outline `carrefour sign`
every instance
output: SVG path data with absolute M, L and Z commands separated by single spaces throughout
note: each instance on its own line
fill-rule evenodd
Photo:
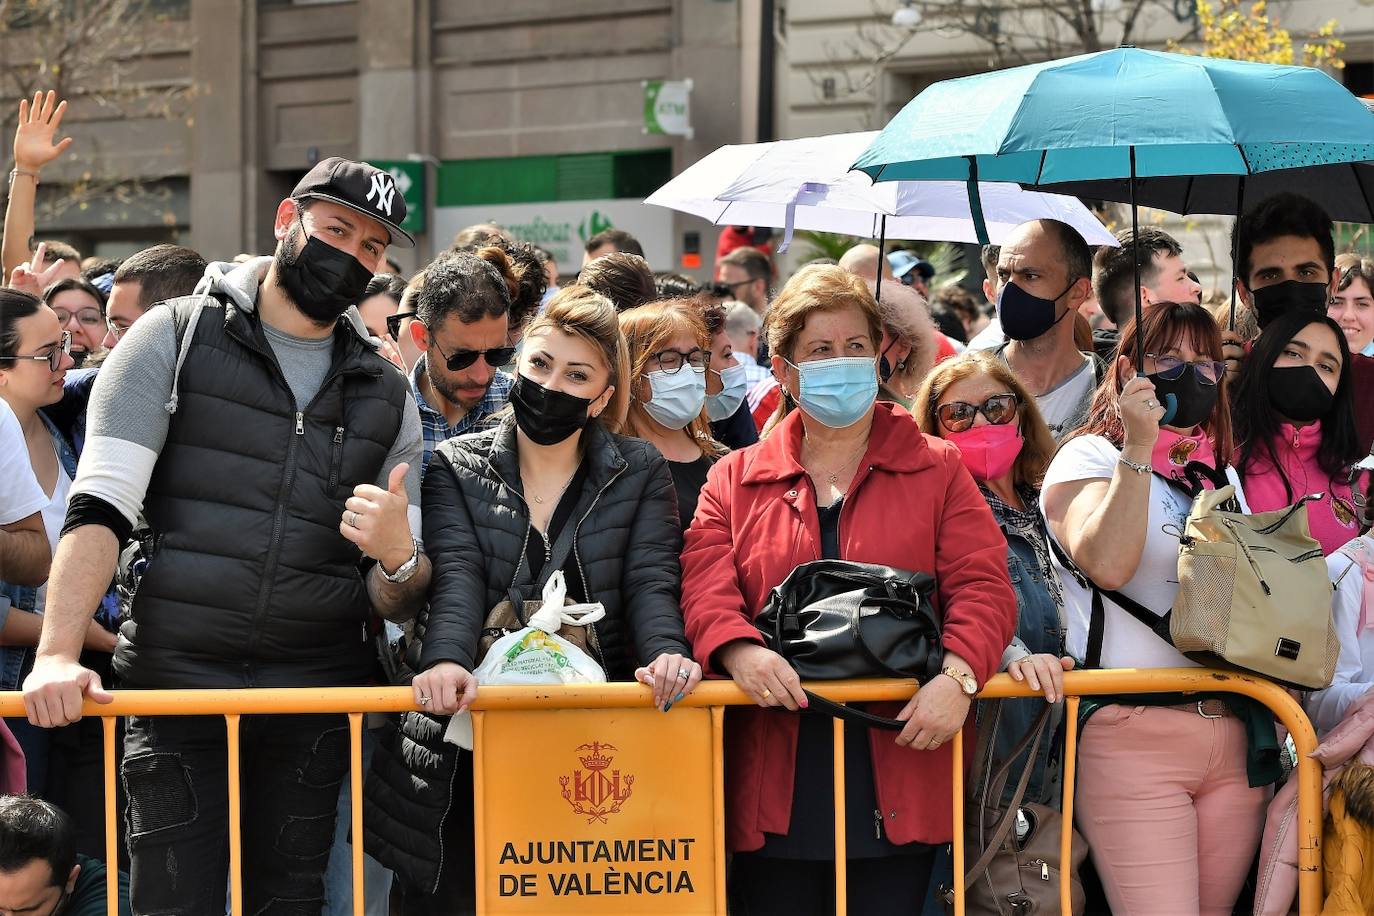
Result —
M 530 242 L 550 252 L 565 275 L 575 273 L 581 263 L 586 240 L 608 228 L 624 229 L 639 240 L 650 265 L 656 272 L 673 270 L 673 224 L 671 211 L 646 205 L 634 199 L 602 199 L 594 200 L 442 207 L 435 210 L 436 241 L 442 244 L 468 225 L 494 221 L 520 240 Z

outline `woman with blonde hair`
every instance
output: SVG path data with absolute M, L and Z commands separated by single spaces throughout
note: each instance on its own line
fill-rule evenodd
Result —
M 618 435 L 628 386 L 627 350 L 610 300 L 582 286 L 561 289 L 527 331 L 511 393 L 511 409 L 494 429 L 450 439 L 438 446 L 423 483 L 423 543 L 434 567 L 427 618 L 416 627 L 422 637 L 412 685 L 420 712 L 405 714 L 401 738 L 379 746 L 369 781 L 366 848 L 396 873 L 405 891 L 406 912 L 460 913 L 472 900 L 471 758 L 441 741 L 448 715 L 466 709 L 476 696 L 475 668 L 488 612 L 502 601 L 537 599 L 550 575 L 562 571 L 570 600 L 603 604 L 606 617 L 588 628 L 589 651 L 611 681 L 637 680 L 653 687 L 656 705 L 665 709 L 696 687 L 702 668 L 691 659 L 679 603 L 681 535 L 671 477 L 664 458 L 647 442 Z
M 1057 447 L 1034 399 L 1003 361 L 984 351 L 973 351 L 942 363 L 929 375 L 916 396 L 914 410 L 921 430 L 957 445 L 963 463 L 973 477 L 1006 539 L 1008 568 L 1017 601 L 1017 635 L 1002 657 L 1002 668 L 1019 681 L 1027 681 L 1053 704 L 1062 696 L 1062 672 L 1073 668 L 1074 660 L 1064 657 L 1063 599 L 1059 579 L 1053 567 L 1043 518 L 1038 507 L 1041 480 Z M 993 750 L 999 760 L 1005 758 L 1024 736 L 1043 707 L 1034 699 L 1004 700 Z M 1025 800 L 1051 804 L 1050 779 L 1045 778 L 1053 729 L 1046 730 Z
M 765 643 L 754 622 L 774 589 L 801 564 L 820 559 L 852 561 L 930 573 L 936 583 L 931 599 L 943 620 L 941 673 L 926 681 L 907 704 L 873 704 L 873 712 L 906 722 L 897 737 L 857 726 L 844 729 L 849 909 L 870 916 L 910 912 L 926 891 L 936 846 L 951 840 L 951 739 L 963 732 L 977 687 L 995 672 L 1013 632 L 1013 596 L 1006 569 L 1006 545 L 985 502 L 952 446 L 921 433 L 905 410 L 877 402 L 882 313 L 862 280 L 834 266 L 806 266 L 792 277 L 769 309 L 768 338 L 772 372 L 796 408 L 760 444 L 728 454 L 711 468 L 683 550 L 683 609 L 695 656 L 715 674 L 730 676 L 758 707 L 732 707 L 725 718 L 727 845 L 735 853 L 730 886 L 732 912 L 805 914 L 835 911 L 832 723 L 828 718 L 798 713 L 808 705 L 795 669 Z
M 706 412 L 707 372 L 711 357 L 710 340 L 699 304 L 679 299 L 651 303 L 619 313 L 619 323 L 629 351 L 629 405 L 624 432 L 652 443 L 667 461 L 676 490 L 680 521 L 684 531 L 690 523 L 709 468 L 726 450 L 711 439 L 710 422 Z

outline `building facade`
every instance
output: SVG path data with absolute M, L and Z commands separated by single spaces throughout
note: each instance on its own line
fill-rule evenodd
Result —
M 132 104 L 110 105 L 108 87 L 76 87 L 65 128 L 78 140 L 72 154 L 44 172 L 43 200 L 57 204 L 92 171 L 135 181 L 137 194 L 124 190 L 77 205 L 40 207 L 39 235 L 65 238 L 87 253 L 122 255 L 152 242 L 179 240 L 214 258 L 271 251 L 274 208 L 311 164 L 332 154 L 366 159 L 393 170 L 410 206 L 418 248 L 394 255 L 407 271 L 447 246 L 457 228 L 493 220 L 552 251 L 565 275 L 577 271 L 585 238 L 611 225 L 640 237 L 653 268 L 706 278 L 717 231 L 703 221 L 639 203 L 664 181 L 722 144 L 875 128 L 934 80 L 1016 63 L 1053 50 L 1046 42 L 1016 37 L 1008 12 L 1023 0 L 915 0 L 923 20 L 913 31 L 892 26 L 892 13 L 907 0 L 509 0 L 496 4 L 462 0 L 151 0 L 159 14 L 138 26 L 138 53 L 122 79 L 140 90 Z M 1343 79 L 1359 93 L 1374 92 L 1374 0 L 1277 0 L 1270 6 L 1297 35 L 1334 16 L 1348 45 Z M 690 81 L 690 136 L 654 132 L 645 104 L 656 81 Z M 1132 40 L 1151 47 L 1188 33 L 1191 0 L 1147 0 L 1148 11 Z M 1134 0 L 1091 0 L 1102 16 L 1099 40 L 1108 47 L 1120 40 L 1119 16 Z M 24 32 L 12 29 L 2 37 L 9 54 Z M 955 7 L 981 14 L 953 25 Z M 1062 34 L 1063 23 L 1041 22 L 1044 34 Z

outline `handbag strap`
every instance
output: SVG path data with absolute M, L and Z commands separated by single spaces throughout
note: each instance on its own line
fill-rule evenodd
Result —
M 825 714 L 860 725 L 892 731 L 901 731 L 907 724 L 900 720 L 880 716 L 846 705 L 837 703 L 808 690 L 803 691 L 809 702 L 808 711 Z
M 1038 716 L 1034 727 L 1029 729 L 1001 765 L 990 783 L 985 783 L 979 810 L 979 824 L 981 828 L 989 796 L 994 794 L 1000 796 L 1005 786 L 1010 769 L 1016 760 L 1029 747 L 1031 751 L 1011 799 L 978 860 L 965 873 L 965 890 L 971 889 L 989 868 L 993 859 L 1003 847 L 1014 825 L 1016 816 L 1020 808 L 1039 754 L 1042 737 L 1048 724 L 1052 707 L 1047 704 Z

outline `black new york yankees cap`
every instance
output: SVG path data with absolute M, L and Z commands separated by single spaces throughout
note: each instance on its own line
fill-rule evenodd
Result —
M 292 199 L 313 199 L 326 200 L 345 206 L 384 224 L 389 229 L 391 245 L 400 248 L 414 247 L 414 238 L 399 226 L 406 217 L 407 209 L 404 197 L 390 174 L 366 163 L 356 162 L 340 157 L 331 157 L 318 162 L 297 184 L 291 195 Z

